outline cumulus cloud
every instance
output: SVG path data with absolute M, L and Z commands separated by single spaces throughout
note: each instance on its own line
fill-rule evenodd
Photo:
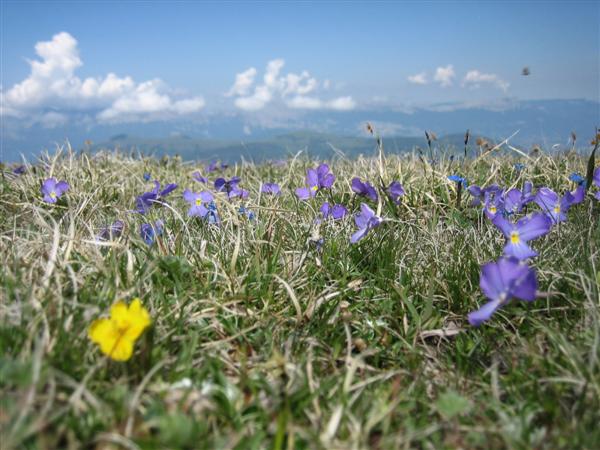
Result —
M 315 97 L 298 95 L 286 101 L 286 105 L 291 108 L 298 109 L 328 109 L 340 111 L 345 111 L 354 109 L 356 105 L 355 101 L 349 96 L 336 98 L 331 100 L 325 101 Z
M 234 103 L 237 108 L 246 111 L 257 111 L 262 109 L 271 102 L 277 101 L 292 109 L 316 109 L 349 110 L 355 108 L 356 104 L 352 97 L 347 96 L 330 99 L 323 99 L 316 95 L 319 89 L 328 90 L 331 83 L 328 79 L 320 83 L 305 70 L 298 74 L 294 73 L 280 74 L 286 62 L 282 59 L 274 59 L 268 63 L 261 84 L 254 85 L 256 74 L 256 69 L 252 67 L 243 72 L 237 74 L 234 84 L 224 96 L 230 97 L 235 96 Z
M 84 64 L 80 57 L 76 39 L 67 32 L 60 32 L 49 41 L 39 42 L 34 47 L 39 60 L 29 61 L 31 69 L 29 76 L 3 93 L 0 108 L 0 114 L 24 118 L 33 118 L 45 126 L 51 127 L 66 123 L 69 116 L 76 115 L 92 116 L 101 121 L 142 121 L 194 113 L 202 109 L 205 103 L 202 97 L 176 99 L 167 85 L 158 79 L 137 83 L 129 76 L 120 77 L 112 72 L 103 77 L 81 79 L 74 72 Z
M 500 78 L 495 74 L 491 74 L 483 73 L 478 70 L 470 70 L 464 77 L 462 85 L 473 88 L 477 88 L 481 87 L 481 84 L 487 84 L 495 86 L 505 92 L 507 91 L 510 84 Z
M 438 82 L 442 87 L 447 87 L 452 85 L 455 74 L 454 70 L 453 65 L 448 65 L 445 67 L 438 67 L 434 75 L 434 81 Z
M 409 82 L 415 84 L 423 85 L 427 84 L 427 79 L 425 71 L 417 74 L 409 76 L 408 79 Z
M 230 90 L 224 95 L 228 97 L 236 95 L 243 96 L 248 94 L 250 88 L 253 84 L 257 71 L 253 66 L 247 70 L 243 72 L 236 75 L 236 79 L 234 85 L 230 89 Z

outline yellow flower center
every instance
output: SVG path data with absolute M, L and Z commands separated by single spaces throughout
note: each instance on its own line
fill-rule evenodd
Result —
M 493 214 L 495 214 L 497 212 L 497 208 L 496 207 L 492 205 L 492 206 L 489 207 L 489 211 Z
M 512 244 L 519 244 L 520 240 L 519 234 L 517 231 L 513 231 L 510 236 L 510 240 Z
M 311 187 L 311 190 L 316 192 L 318 190 L 318 186 L 314 185 L 316 186 Z
M 199 198 L 195 200 L 195 202 L 196 206 L 200 206 L 202 203 L 201 199 Z
M 56 193 L 53 191 L 52 190 L 49 194 L 50 197 L 54 199 L 57 197 Z
M 560 205 L 556 205 L 554 208 L 554 213 L 556 213 L 556 214 L 560 213 Z

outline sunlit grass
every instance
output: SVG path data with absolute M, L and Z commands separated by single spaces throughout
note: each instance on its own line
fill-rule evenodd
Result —
M 462 148 L 452 160 L 448 154 L 435 155 L 433 166 L 425 157 L 380 155 L 349 160 L 339 157 L 329 163 L 337 178 L 333 188 L 304 203 L 292 193 L 304 183 L 305 169 L 316 164 L 299 156 L 281 164 L 235 165 L 222 172 L 228 178 L 237 174 L 250 194 L 244 205 L 257 215 L 254 221 L 237 212 L 241 201 L 216 197 L 222 224 L 218 227 L 185 215 L 189 206 L 181 196 L 184 189 L 207 189 L 190 176 L 202 166 L 173 159 L 136 158 L 121 154 L 74 155 L 68 152 L 46 157 L 18 177 L 5 170 L 0 185 L 0 239 L 2 299 L 0 305 L 0 379 L 2 448 L 460 448 L 595 448 L 600 440 L 600 298 L 600 206 L 590 197 L 569 211 L 569 219 L 533 244 L 540 255 L 533 262 L 539 278 L 539 298 L 531 304 L 513 301 L 479 329 L 470 327 L 465 316 L 486 301 L 478 286 L 480 265 L 499 257 L 505 240 L 463 191 L 460 201 L 450 175 L 459 174 L 471 183 L 521 187 L 525 180 L 562 192 L 573 187 L 568 174 L 586 172 L 586 160 L 576 155 L 496 156 L 462 160 Z M 139 296 L 153 323 L 136 344 L 134 356 L 126 363 L 108 360 L 88 338 L 88 326 L 120 299 L 128 302 Z M 398 207 L 384 197 L 371 205 L 386 221 L 355 246 L 348 241 L 355 228 L 352 218 L 314 224 L 322 201 L 344 204 L 354 214 L 361 204 L 349 187 L 354 175 L 381 188 L 398 179 L 407 191 Z M 133 212 L 136 196 L 152 187 L 142 176 L 147 172 L 162 183 L 179 183 L 164 207 L 153 207 L 145 217 Z M 71 188 L 55 206 L 42 203 L 39 185 L 49 175 L 68 182 Z M 164 232 L 151 247 L 140 238 L 140 225 L 163 219 Z M 126 224 L 122 237 L 100 243 L 95 237 L 118 218 Z M 260 194 L 261 182 L 279 182 L 281 197 Z

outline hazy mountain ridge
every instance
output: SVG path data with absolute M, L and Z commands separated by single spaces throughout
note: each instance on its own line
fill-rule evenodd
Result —
M 208 160 L 217 159 L 230 162 L 243 158 L 247 160 L 261 161 L 268 159 L 276 159 L 295 154 L 300 151 L 312 156 L 322 158 L 331 158 L 340 152 L 351 158 L 360 155 L 372 155 L 376 148 L 376 143 L 374 137 L 362 137 L 344 136 L 306 131 L 301 131 L 278 135 L 268 139 L 250 140 L 213 140 L 193 138 L 188 136 L 153 139 L 122 135 L 114 137 L 108 142 L 92 146 L 93 150 L 105 150 L 138 151 L 144 154 L 157 156 L 170 155 L 178 155 L 187 160 Z M 418 137 L 391 136 L 383 138 L 385 150 L 390 153 L 410 152 L 417 148 L 425 149 L 427 145 L 424 136 Z M 464 147 L 464 133 L 441 136 L 435 143 L 435 148 L 458 151 L 462 154 Z M 471 151 L 475 150 L 474 139 L 470 146 Z
M 340 112 L 330 111 L 313 111 L 297 112 L 290 117 L 268 120 L 259 114 L 217 114 L 202 116 L 193 120 L 126 124 L 69 124 L 49 129 L 7 118 L 2 121 L 2 153 L 0 157 L 3 161 L 16 161 L 21 153 L 28 157 L 37 154 L 44 149 L 52 149 L 68 140 L 75 149 L 83 148 L 86 139 L 96 143 L 93 148 L 109 148 L 117 145 L 123 149 L 135 147 L 145 152 L 178 153 L 189 159 L 216 157 L 226 159 L 236 159 L 241 156 L 252 159 L 276 158 L 306 148 L 318 155 L 330 155 L 332 151 L 330 144 L 350 155 L 368 152 L 373 148 L 372 138 L 366 133 L 365 122 L 372 122 L 383 137 L 389 150 L 396 151 L 410 150 L 416 145 L 424 145 L 423 130 L 432 130 L 439 136 L 456 136 L 450 140 L 460 148 L 465 129 L 469 128 L 474 136 L 488 136 L 491 140 L 500 141 L 518 131 L 511 143 L 527 147 L 537 143 L 548 149 L 557 143 L 566 145 L 571 131 L 575 131 L 581 144 L 589 142 L 595 126 L 600 125 L 600 102 L 585 100 L 549 100 L 519 101 L 506 99 L 486 106 L 455 103 L 443 103 L 424 108 L 374 108 Z

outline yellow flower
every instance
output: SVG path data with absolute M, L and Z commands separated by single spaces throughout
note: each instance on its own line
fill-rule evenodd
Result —
M 102 352 L 109 357 L 117 361 L 127 361 L 132 355 L 135 342 L 146 328 L 151 324 L 150 316 L 147 310 L 143 307 L 139 298 L 135 298 L 128 307 L 124 302 L 120 301 L 112 305 L 110 312 L 110 318 L 102 318 L 94 321 L 89 328 L 88 333 L 89 338 L 95 343 L 99 345 Z

